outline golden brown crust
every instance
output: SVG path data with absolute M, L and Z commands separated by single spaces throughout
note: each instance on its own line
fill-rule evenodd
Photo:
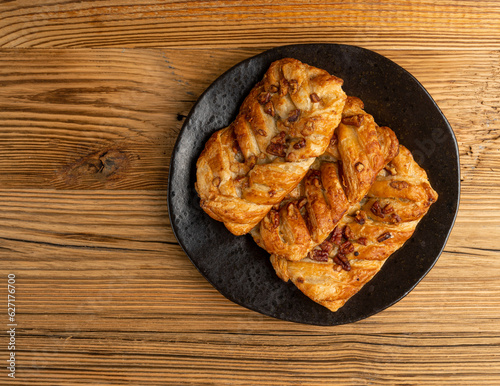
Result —
M 294 59 L 286 58 L 273 63 L 260 83 L 255 86 L 243 103 L 235 120 L 230 126 L 213 134 L 207 143 L 197 162 L 197 181 L 195 186 L 201 200 L 201 207 L 214 219 L 222 221 L 231 232 L 237 235 L 246 233 L 257 224 L 273 205 L 280 202 L 303 178 L 316 157 L 325 151 L 340 120 L 346 97 L 341 87 L 343 82 L 325 71 L 305 64 Z
M 286 281 L 290 280 L 311 299 L 333 311 L 338 310 L 345 302 L 362 288 L 380 269 L 390 255 L 404 244 L 412 235 L 418 223 L 427 212 L 431 204 L 437 200 L 438 195 L 431 187 L 424 170 L 417 165 L 409 151 L 400 145 L 399 155 L 388 165 L 392 173 L 381 171 L 368 195 L 368 200 L 364 200 L 357 206 L 352 207 L 347 215 L 343 218 L 330 238 L 316 249 L 329 251 L 327 261 L 316 261 L 310 258 L 294 262 L 275 255 L 271 256 L 271 261 L 279 277 Z M 338 262 L 343 249 L 346 253 L 344 257 L 348 260 L 348 270 L 342 269 Z M 343 236 L 335 239 L 335 234 Z M 404 187 L 398 190 L 393 186 Z M 407 207 L 412 208 L 408 212 Z
M 380 170 L 398 153 L 398 140 L 390 128 L 376 126 L 372 116 L 362 110 L 363 104 L 358 98 L 348 97 L 342 116 L 342 122 L 336 130 L 337 144 L 333 141 L 325 155 L 320 156 L 301 183 L 303 195 L 291 200 L 284 200 L 280 205 L 289 207 L 291 202 L 301 210 L 292 211 L 274 210 L 268 213 L 262 222 L 252 230 L 252 235 L 257 243 L 270 253 L 294 261 L 301 260 L 316 246 L 322 243 L 335 227 L 352 204 L 356 204 L 367 193 Z M 303 221 L 294 221 L 294 228 L 290 229 L 288 216 L 289 212 L 303 217 Z
M 379 127 L 375 122 L 372 116 L 364 111 L 362 101 L 357 98 L 349 97 L 345 107 L 341 123 L 336 131 L 338 151 L 342 162 L 343 182 L 348 200 L 352 205 L 362 199 L 373 183 L 377 174 L 390 160 L 396 156 L 398 148 L 398 141 L 393 131 L 385 127 Z

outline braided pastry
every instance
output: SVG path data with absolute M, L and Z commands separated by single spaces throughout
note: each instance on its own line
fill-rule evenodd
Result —
M 300 185 L 284 200 L 267 214 L 257 227 L 252 230 L 252 235 L 257 244 L 272 254 L 294 261 L 302 260 L 310 250 L 323 242 L 336 226 L 351 205 L 356 204 L 365 196 L 379 172 L 398 153 L 398 141 L 393 131 L 386 127 L 377 126 L 372 116 L 364 111 L 362 101 L 354 97 L 348 97 L 342 115 L 342 122 L 337 129 L 327 152 L 316 160 Z
M 344 81 L 323 70 L 304 64 L 297 60 L 288 58 L 273 62 L 261 82 L 256 85 L 244 101 L 235 120 L 230 126 L 214 133 L 208 141 L 197 162 L 197 181 L 195 185 L 203 210 L 213 218 L 224 223 L 233 234 L 240 235 L 247 233 L 265 216 L 272 206 L 280 202 L 303 178 L 316 157 L 324 153 L 340 120 L 346 97 L 341 87 Z
M 307 258 L 297 262 L 290 261 L 272 254 L 271 260 L 277 274 L 284 281 L 290 280 L 306 295 L 316 302 L 335 312 L 377 274 L 389 256 L 403 245 L 412 235 L 418 223 L 427 212 L 432 203 L 439 197 L 430 185 L 425 171 L 416 164 L 409 150 L 400 145 L 399 153 L 377 177 L 367 196 L 349 210 L 326 241 L 314 249 L 324 251 L 327 255 L 311 253 Z

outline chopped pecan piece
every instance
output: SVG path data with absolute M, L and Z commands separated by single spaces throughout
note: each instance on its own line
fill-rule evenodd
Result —
M 304 124 L 304 128 L 301 130 L 301 134 L 305 136 L 307 136 L 313 133 L 314 131 L 314 121 L 310 120 L 309 120 Z
M 293 79 L 289 81 L 289 85 L 290 91 L 291 94 L 295 94 L 298 90 L 298 81 L 294 79 Z
M 261 105 L 264 105 L 269 102 L 271 98 L 271 94 L 268 92 L 262 92 L 258 95 L 257 100 Z
M 300 109 L 294 109 L 290 114 L 287 119 L 288 122 L 295 122 L 299 119 L 300 113 Z
M 273 117 L 275 116 L 275 112 L 274 107 L 271 101 L 269 101 L 264 105 L 264 109 L 265 113 Z
M 339 252 L 333 259 L 335 263 L 342 267 L 345 271 L 350 271 L 351 269 L 351 265 L 350 267 L 349 261 L 345 255 Z
M 278 228 L 280 221 L 279 211 L 272 209 L 269 213 L 269 219 L 271 223 L 273 229 L 274 229 Z
M 341 245 L 342 241 L 342 229 L 337 226 L 336 226 L 332 232 L 328 239 L 329 240 L 335 244 L 337 245 Z
M 289 84 L 287 80 L 287 79 L 284 78 L 280 80 L 280 84 L 279 93 L 280 96 L 286 96 L 288 93 L 289 88 Z
M 276 144 L 284 144 L 286 139 L 286 135 L 285 131 L 281 131 L 279 134 L 272 138 L 270 142 Z
M 269 190 L 268 193 L 269 197 L 274 197 L 276 195 L 276 191 L 274 190 Z
M 328 261 L 328 252 L 325 251 L 321 249 L 315 248 L 309 254 L 309 258 L 313 259 L 312 260 L 325 262 Z
M 385 169 L 390 175 L 396 175 L 397 173 L 397 171 L 395 167 L 390 164 L 386 166 Z
M 392 220 L 396 223 L 398 223 L 402 221 L 401 217 L 398 214 L 394 213 L 391 216 Z
M 353 239 L 354 237 L 354 236 L 350 227 L 348 226 L 350 225 L 345 225 L 342 232 L 346 240 Z
M 326 240 L 324 242 L 319 245 L 319 249 L 320 248 L 324 251 L 328 252 L 328 253 L 333 249 L 333 245 L 330 241 Z
M 310 94 L 310 99 L 312 103 L 316 103 L 320 102 L 321 98 L 315 93 L 311 93 L 313 94 Z
M 340 248 L 340 252 L 346 255 L 353 252 L 354 251 L 354 247 L 352 243 L 349 241 L 347 241 L 342 244 L 341 244 Z
M 359 114 L 357 115 L 356 115 L 345 117 L 342 118 L 342 123 L 346 125 L 357 126 L 355 127 L 360 127 L 363 122 L 364 118 L 364 116 L 363 114 Z
M 367 239 L 365 237 L 361 237 L 357 239 L 357 242 L 362 245 L 365 246 L 367 245 Z
M 387 232 L 383 234 L 378 237 L 377 240 L 379 243 L 384 241 L 392 237 L 391 233 L 389 232 Z
M 394 212 L 394 209 L 391 204 L 387 204 L 382 210 L 383 215 L 384 214 L 388 214 Z
M 354 219 L 357 223 L 361 225 L 365 224 L 366 220 L 366 213 L 362 211 L 357 211 Z
M 266 136 L 267 134 L 265 130 L 263 129 L 259 129 L 257 130 L 257 134 L 259 134 L 261 136 Z
M 363 171 L 365 167 L 364 167 L 363 163 L 359 162 L 358 161 L 355 165 L 355 169 L 359 172 L 362 172 Z
M 377 201 L 375 202 L 374 202 L 371 208 L 371 212 L 377 216 L 383 218 L 384 218 L 384 214 L 382 211 L 382 209 L 379 202 Z
M 293 148 L 296 149 L 300 149 L 306 146 L 306 142 L 305 138 L 301 138 L 298 142 L 293 145 Z
M 269 154 L 274 155 L 280 157 L 284 157 L 286 156 L 286 152 L 285 145 L 278 143 L 270 143 L 266 149 L 266 152 Z
M 404 189 L 409 187 L 409 184 L 405 181 L 391 181 L 390 186 L 395 189 L 400 190 Z

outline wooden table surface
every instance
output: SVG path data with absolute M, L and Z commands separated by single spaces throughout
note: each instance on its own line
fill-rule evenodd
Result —
M 0 251 L 1 289 L 0 384 L 63 385 L 77 384 L 190 385 L 332 385 L 337 384 L 500 385 L 500 77 L 500 1 L 279 1 L 51 0 L 13 0 L 0 3 Z M 374 50 L 406 68 L 426 87 L 450 122 L 459 143 L 462 180 L 461 204 L 456 224 L 443 254 L 434 268 L 408 296 L 385 311 L 355 324 L 332 327 L 315 327 L 276 320 L 238 306 L 220 295 L 195 269 L 174 238 L 167 212 L 167 178 L 171 153 L 182 123 L 198 97 L 219 75 L 242 60 L 278 45 L 315 42 L 352 44 Z M 15 379 L 9 378 L 9 320 L 7 306 L 8 274 L 15 274 Z

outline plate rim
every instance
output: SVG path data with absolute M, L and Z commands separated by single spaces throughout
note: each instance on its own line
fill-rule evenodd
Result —
M 354 45 L 330 43 L 302 43 L 276 46 L 244 59 L 222 72 L 200 95 L 192 106 L 182 125 L 172 149 L 167 182 L 167 209 L 171 228 L 175 238 L 183 251 L 204 279 L 208 281 L 212 287 L 228 300 L 245 308 L 276 320 L 301 324 L 332 327 L 359 322 L 383 311 L 405 298 L 427 275 L 435 265 L 444 251 L 456 222 L 460 206 L 461 194 L 461 176 L 459 146 L 455 133 L 448 120 L 431 95 L 415 76 L 399 64 L 375 51 Z M 182 137 L 187 128 L 191 117 L 195 114 L 196 108 L 217 83 L 237 68 L 273 51 L 292 49 L 301 47 L 344 47 L 358 49 L 379 57 L 379 59 L 389 62 L 397 67 L 413 80 L 418 87 L 423 91 L 444 120 L 447 129 L 450 134 L 456 157 L 457 175 L 456 187 L 457 193 L 456 207 L 451 218 L 450 226 L 447 230 L 440 248 L 429 267 L 423 272 L 416 282 L 407 289 L 403 295 L 379 308 L 352 320 L 338 323 L 322 323 L 308 322 L 283 318 L 261 310 L 251 305 L 245 304 L 225 291 L 220 290 L 216 284 L 208 277 L 201 270 L 192 258 L 178 233 L 177 229 L 171 215 L 175 211 L 172 207 L 172 176 L 175 172 L 175 160 Z

